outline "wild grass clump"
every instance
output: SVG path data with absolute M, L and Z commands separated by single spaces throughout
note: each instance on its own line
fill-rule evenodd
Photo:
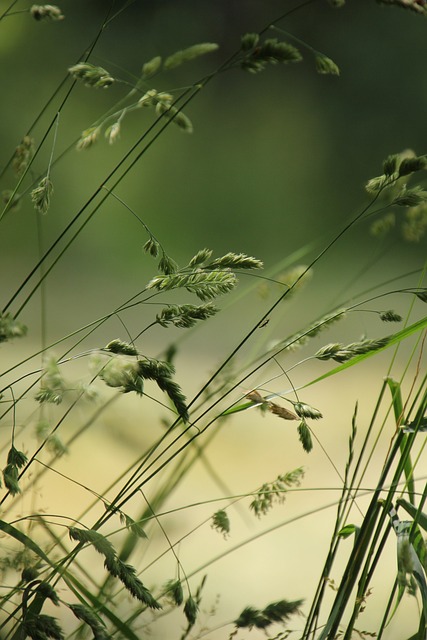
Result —
M 2 161 L 2 227 L 19 240 L 15 251 L 24 254 L 27 220 L 37 220 L 30 233 L 31 265 L 4 280 L 0 324 L 2 358 L 0 398 L 2 481 L 0 500 L 0 630 L 1 640 L 88 638 L 220 638 L 266 637 L 280 639 L 385 638 L 411 597 L 419 603 L 416 623 L 407 634 L 419 640 L 427 631 L 427 584 L 425 442 L 427 400 L 425 263 L 394 278 L 387 274 L 363 288 L 360 264 L 365 257 L 359 238 L 374 238 L 385 247 L 398 228 L 406 242 L 424 242 L 427 229 L 427 155 L 407 150 L 386 156 L 378 176 L 366 181 L 365 202 L 347 218 L 314 244 L 305 229 L 306 244 L 276 266 L 245 252 L 239 235 L 224 234 L 228 249 L 217 249 L 215 239 L 187 252 L 195 216 L 180 212 L 180 234 L 167 250 L 168 221 L 158 220 L 145 201 L 133 207 L 127 190 L 144 189 L 140 161 L 172 133 L 162 166 L 165 190 L 170 188 L 170 159 L 177 161 L 174 135 L 198 133 L 190 109 L 208 84 L 246 71 L 253 82 L 294 68 L 338 83 L 341 69 L 331 57 L 286 29 L 293 13 L 310 16 L 318 2 L 304 2 L 241 36 L 227 55 L 216 42 L 198 42 L 171 52 L 169 39 L 159 34 L 161 49 L 131 72 L 99 53 L 99 42 L 119 24 L 134 3 L 109 3 L 104 19 L 76 59 L 70 59 L 30 127 L 19 121 L 15 147 Z M 106 225 L 111 202 L 138 227 L 142 267 L 125 277 L 108 278 L 108 265 L 119 257 L 121 269 L 134 245 L 119 222 L 115 228 L 115 250 L 101 256 L 103 310 L 98 311 L 98 290 L 85 291 L 90 283 L 82 253 L 86 236 L 92 260 L 90 223 L 102 216 Z M 0 27 L 32 17 L 31 28 L 62 28 L 71 13 L 80 20 L 91 9 L 42 5 L 15 9 L 15 1 L 0 14 Z M 360 290 L 336 291 L 333 251 L 351 237 L 347 257 Z M 51 310 L 50 290 L 78 290 L 80 308 Z M 332 263 L 318 314 L 310 281 L 317 268 Z M 427 14 L 426 3 L 419 0 L 380 1 L 412 11 L 414 19 Z M 73 182 L 82 158 L 100 151 L 85 184 Z M 85 197 L 73 210 L 63 184 L 69 184 Z M 235 559 L 256 541 L 267 545 L 235 566 Z M 260 221 L 258 227 L 272 247 L 283 240 Z M 223 349 L 234 325 L 239 335 L 231 349 Z M 329 1 L 322 11 L 344 8 L 344 0 Z M 79 125 L 73 118 L 78 92 L 86 92 L 78 107 Z M 188 181 L 188 211 L 194 206 L 192 180 Z M 241 435 L 220 445 L 216 442 L 234 430 Z M 302 313 L 291 314 L 301 297 L 306 301 Z M 97 116 L 85 103 L 96 94 Z M 340 380 L 352 391 L 351 403 L 345 399 Z M 214 367 L 206 366 L 207 347 L 215 357 Z M 226 580 L 215 569 L 230 562 Z M 199 479 L 202 468 L 215 492 Z M 392 579 L 388 575 L 390 547 L 393 551 Z M 269 161 L 254 151 L 254 164 Z M 352 321 L 362 317 L 363 335 Z M 55 280 L 64 264 L 67 278 Z M 298 214 L 291 214 L 291 225 L 299 226 Z M 236 171 L 224 156 L 225 171 Z M 279 591 L 271 597 L 273 576 Z M 225 306 L 227 325 L 219 324 Z M 197 69 L 211 69 L 197 78 Z

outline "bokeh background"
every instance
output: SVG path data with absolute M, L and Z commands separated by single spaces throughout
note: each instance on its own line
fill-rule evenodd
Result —
M 350 1 L 338 11 L 322 0 L 305 3 L 282 1 L 179 1 L 113 3 L 110 15 L 117 14 L 100 35 L 89 60 L 106 68 L 116 78 L 132 83 L 144 64 L 155 55 L 167 55 L 198 42 L 218 42 L 219 50 L 156 79 L 153 86 L 167 92 L 193 83 L 213 71 L 238 48 L 242 33 L 258 31 L 289 10 L 280 27 L 332 58 L 340 66 L 340 77 L 318 75 L 310 51 L 302 50 L 304 61 L 296 65 L 272 66 L 257 76 L 235 69 L 215 77 L 185 109 L 195 128 L 191 136 L 170 125 L 114 191 L 139 215 L 181 266 L 206 245 L 218 256 L 229 251 L 244 252 L 262 259 L 268 275 L 279 277 L 289 256 L 296 255 L 293 264 L 307 264 L 368 201 L 362 185 L 381 172 L 383 158 L 408 148 L 425 154 L 427 85 L 425 70 L 426 20 L 412 12 L 366 0 Z M 138 110 L 125 117 L 119 140 L 111 146 L 102 137 L 92 149 L 76 152 L 74 141 L 129 90 L 119 81 L 106 91 L 76 85 L 59 114 L 54 159 L 67 151 L 52 170 L 54 189 L 50 211 L 41 219 L 42 236 L 27 192 L 18 211 L 10 212 L 0 223 L 0 293 L 6 303 L 37 262 L 40 250 L 49 246 L 153 120 L 150 110 Z M 24 1 L 14 3 L 0 23 L 0 76 L 3 89 L 1 169 L 5 168 L 17 145 L 30 128 L 38 145 L 72 83 L 70 78 L 50 100 L 71 66 L 83 58 L 111 7 L 103 1 L 64 0 L 60 5 L 66 18 L 58 23 L 34 22 Z M 142 225 L 116 200 L 110 196 L 54 268 L 45 285 L 46 340 L 49 344 L 108 313 L 143 288 L 155 272 L 153 261 L 141 249 L 147 237 Z M 209 463 L 230 490 L 230 495 L 246 492 L 290 469 L 306 465 L 306 492 L 290 496 L 285 509 L 261 525 L 247 515 L 237 514 L 231 540 L 225 541 L 208 527 L 181 548 L 180 556 L 189 573 L 231 545 L 281 521 L 334 502 L 338 477 L 319 445 L 308 458 L 291 430 L 251 411 L 222 427 L 209 450 Z M 416 285 L 426 256 L 426 240 L 410 245 L 402 239 L 399 223 L 386 240 L 369 235 L 369 220 L 354 227 L 317 266 L 308 284 L 271 319 L 259 341 L 265 343 L 292 334 L 335 306 L 389 280 L 389 289 Z M 310 599 L 332 527 L 329 510 L 324 518 L 315 514 L 307 526 L 297 521 L 215 563 L 207 583 L 207 608 L 221 591 L 217 620 L 232 620 L 247 603 L 261 606 L 282 597 Z M 160 432 L 155 409 L 145 400 L 123 398 L 61 460 L 60 471 L 99 492 Z M 234 305 L 223 300 L 224 314 L 179 343 L 177 362 L 179 380 L 189 398 L 198 391 L 207 377 L 270 306 L 280 290 L 272 284 L 263 296 L 252 278 L 244 277 Z M 359 399 L 360 431 L 365 430 L 390 359 L 384 354 L 341 381 L 311 387 L 308 400 L 328 417 L 315 431 L 328 455 L 343 470 L 354 403 Z M 2 347 L 2 371 L 40 349 L 41 318 L 39 290 L 20 316 L 30 329 L 27 339 Z M 168 509 L 223 496 L 201 462 L 170 498 Z M 59 513 L 65 499 L 77 512 L 89 500 L 83 489 L 57 477 L 40 488 L 36 507 Z M 366 334 L 376 337 L 385 331 L 371 315 L 355 314 L 329 338 L 333 341 L 353 341 Z M 164 519 L 172 538 L 178 538 L 213 511 L 211 504 Z M 79 350 L 98 348 L 115 337 L 127 338 L 119 320 L 114 318 L 79 345 Z M 53 144 L 53 128 L 23 186 L 27 190 L 45 172 Z M 144 352 L 155 357 L 175 338 L 158 328 L 143 338 Z M 242 385 L 241 395 L 259 383 L 276 392 L 290 387 L 287 381 L 264 384 L 279 371 L 273 368 Z M 123 318 L 130 333 L 135 336 L 151 319 L 151 311 L 139 309 Z M 300 386 L 326 370 L 319 365 L 297 368 L 291 381 Z M 167 560 L 144 573 L 153 584 L 171 576 Z M 397 296 L 384 305 L 405 313 L 408 298 Z M 416 609 L 413 599 L 400 619 L 401 629 L 406 629 Z M 11 169 L 3 170 L 2 189 L 13 189 L 16 180 Z M 11 307 L 15 311 L 37 280 L 36 276 Z M 6 452 L 11 420 L 8 416 L 1 431 Z M 141 571 L 155 553 L 152 546 L 146 557 L 135 558 Z M 170 623 L 152 627 L 153 637 L 162 637 Z M 85 418 L 85 408 L 69 427 L 71 434 Z M 386 569 L 395 575 L 393 548 Z M 81 375 L 77 365 L 70 365 L 68 376 Z M 227 630 L 217 630 L 211 637 L 227 638 Z M 387 638 L 401 638 L 396 626 Z M 368 609 L 366 626 L 376 615 Z M 40 366 L 40 359 L 32 358 L 30 367 Z M 18 421 L 28 420 L 25 408 Z

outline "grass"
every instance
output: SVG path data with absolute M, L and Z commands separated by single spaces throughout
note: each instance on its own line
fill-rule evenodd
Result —
M 343 294 L 327 285 L 327 295 L 337 301 L 316 314 L 309 282 L 314 271 L 333 262 L 333 253 L 361 226 L 386 245 L 391 227 L 399 225 L 407 242 L 424 242 L 427 223 L 426 156 L 408 150 L 387 156 L 378 175 L 366 182 L 366 201 L 329 234 L 311 238 L 275 266 L 241 251 L 232 236 L 226 253 L 203 247 L 183 260 L 179 237 L 170 253 L 158 231 L 127 198 L 125 186 L 138 185 L 140 162 L 171 133 L 193 134 L 190 110 L 206 87 L 234 73 L 284 73 L 307 58 L 320 75 L 339 76 L 339 63 L 281 27 L 294 12 L 310 12 L 315 2 L 304 2 L 242 37 L 232 53 L 222 57 L 215 42 L 202 42 L 146 61 L 138 77 L 96 58 L 97 46 L 107 30 L 117 28 L 132 3 L 110 4 L 103 21 L 78 61 L 70 61 L 67 71 L 9 157 L 2 160 L 3 208 L 0 218 L 6 235 L 36 215 L 31 245 L 38 255 L 15 285 L 13 275 L 3 289 L 0 335 L 3 350 L 0 396 L 3 485 L 0 500 L 1 556 L 0 637 L 5 640 L 85 637 L 134 639 L 143 637 L 216 638 L 270 637 L 280 639 L 393 638 L 395 620 L 416 601 L 418 608 L 407 637 L 424 639 L 427 625 L 425 478 L 424 455 L 427 395 L 425 362 L 426 314 L 425 265 L 361 286 L 360 252 L 348 253 L 355 279 Z M 49 295 L 59 269 L 77 256 L 94 219 L 106 214 L 111 203 L 136 225 L 143 239 L 144 274 L 102 284 L 107 308 L 83 323 L 60 308 L 50 315 Z M 82 83 L 89 93 L 102 89 L 97 117 L 71 142 L 62 125 Z M 64 186 L 83 155 L 99 148 L 113 159 L 111 166 L 101 158 L 82 190 L 85 199 L 70 212 Z M 59 7 L 48 5 L 21 8 L 14 2 L 0 14 L 0 30 L 13 20 L 51 21 L 53 29 L 68 18 Z M 82 289 L 90 280 L 70 268 L 60 287 Z M 216 55 L 217 67 L 194 80 L 191 65 Z M 387 2 L 413 12 L 416 19 L 427 12 L 423 2 Z M 146 127 L 130 140 L 131 118 L 143 111 Z M 340 432 L 318 426 L 333 413 Z M 200 370 L 209 343 L 217 359 Z M 288 318 L 300 298 L 304 300 L 303 313 Z M 120 220 L 116 232 L 120 243 L 127 226 Z M 102 254 L 100 270 L 116 257 Z M 361 338 L 356 316 L 369 328 Z M 170 76 L 178 88 L 160 88 Z M 182 240 L 190 234 L 182 215 Z M 66 210 L 60 225 L 51 215 Z M 71 329 L 62 335 L 64 315 Z

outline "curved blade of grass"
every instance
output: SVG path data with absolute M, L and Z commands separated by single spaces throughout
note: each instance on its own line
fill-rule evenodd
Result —
M 390 377 L 389 376 L 386 380 L 392 395 L 392 402 L 396 423 L 396 427 L 399 428 L 402 423 L 404 418 L 403 415 L 404 410 L 403 405 L 401 391 L 401 385 Z M 408 455 L 405 462 L 404 468 L 404 472 L 407 484 L 408 493 L 411 503 L 415 506 L 415 487 L 412 464 L 410 455 Z M 407 436 L 404 436 L 401 442 L 401 452 L 403 453 Z
M 427 532 L 427 517 L 424 513 L 420 513 L 418 509 L 412 504 L 408 502 L 403 498 L 399 498 L 397 502 L 398 505 L 403 507 L 408 513 L 412 518 L 417 519 L 418 524 Z
M 390 336 L 387 344 L 375 350 L 356 356 L 350 360 L 338 366 L 306 384 L 302 388 L 308 387 L 359 363 L 364 360 L 375 355 L 380 352 L 390 347 L 399 343 L 410 336 L 426 328 L 427 326 L 427 317 L 425 317 L 400 331 Z
M 238 412 L 243 411 L 251 407 L 255 407 L 255 406 L 253 402 L 247 402 L 242 404 L 236 405 L 224 411 L 219 415 L 224 416 L 225 416 L 233 414 Z
M 0 519 L 0 531 L 2 531 L 24 545 L 28 549 L 29 549 L 42 559 L 50 566 L 56 569 L 56 564 L 52 562 L 49 558 L 39 546 L 30 538 L 12 525 Z

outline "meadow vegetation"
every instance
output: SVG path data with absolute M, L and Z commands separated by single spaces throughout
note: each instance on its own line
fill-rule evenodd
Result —
M 310 65 L 322 76 L 340 77 L 340 63 L 286 29 L 290 14 L 310 11 L 316 1 L 284 4 L 282 16 L 267 16 L 254 32 L 243 33 L 231 54 L 222 54 L 221 43 L 196 41 L 172 53 L 158 35 L 162 51 L 141 64 L 139 76 L 96 58 L 97 47 L 107 29 L 111 34 L 133 2 L 106 2 L 105 17 L 78 60 L 72 60 L 31 125 L 20 124 L 14 149 L 3 149 L 1 165 L 2 201 L 0 240 L 30 236 L 38 258 L 6 279 L 1 292 L 0 339 L 2 352 L 0 395 L 2 487 L 0 497 L 0 636 L 1 640 L 83 638 L 273 638 L 278 639 L 392 638 L 394 617 L 416 602 L 405 639 L 427 637 L 427 556 L 423 533 L 427 530 L 425 442 L 427 397 L 425 261 L 409 271 L 396 250 L 400 276 L 380 279 L 349 296 L 327 285 L 327 298 L 337 299 L 318 317 L 307 303 L 287 334 L 280 321 L 309 284 L 312 275 L 356 228 L 386 245 L 397 231 L 411 246 L 425 246 L 427 223 L 426 155 L 422 149 L 396 149 L 367 181 L 361 203 L 348 202 L 348 212 L 331 234 L 308 240 L 275 266 L 264 256 L 245 253 L 238 235 L 227 237 L 228 251 L 219 253 L 209 240 L 183 262 L 179 236 L 168 250 L 154 218 L 126 199 L 126 180 L 139 181 L 140 164 L 164 138 L 171 158 L 177 135 L 198 135 L 190 110 L 209 85 L 222 82 L 229 73 L 251 74 L 255 92 L 260 74 L 285 74 L 294 66 Z M 134 223 L 144 266 L 139 285 L 102 282 L 101 286 L 108 308 L 82 325 L 71 312 L 47 304 L 52 279 L 80 244 L 90 226 L 111 204 Z M 272 564 L 283 563 L 283 581 L 274 598 L 266 600 L 262 577 L 256 585 L 259 601 L 250 600 L 224 620 L 218 603 L 205 595 L 211 571 L 222 558 L 226 565 L 257 538 L 267 541 L 280 529 L 284 547 L 302 561 L 306 553 L 294 537 L 287 543 L 288 524 L 308 530 L 320 564 L 298 594 L 284 559 L 273 554 Z M 308 460 L 317 450 L 335 482 L 324 508 L 325 491 L 306 484 L 306 465 L 264 469 L 265 480 L 238 493 L 230 489 L 218 455 L 210 456 L 219 435 L 244 418 L 261 430 L 275 420 Z M 340 379 L 349 380 L 358 369 L 377 380 L 367 397 L 350 381 L 352 399 L 344 408 L 339 397 L 332 403 L 348 445 L 337 453 L 326 436 L 325 409 L 318 401 L 326 388 L 332 397 Z M 76 8 L 14 2 L 0 12 L 0 31 L 14 21 L 33 20 L 32 28 L 58 28 Z M 103 157 L 81 203 L 71 212 L 63 184 L 86 155 L 98 150 Z M 87 102 L 93 94 L 99 114 L 75 138 L 61 126 L 80 91 Z M 384 11 L 411 12 L 415 21 L 427 16 L 423 0 L 381 0 Z M 60 287 L 79 291 L 92 314 L 84 276 L 68 267 Z M 241 442 L 230 454 L 235 472 L 262 461 Z M 200 468 L 208 475 L 216 496 L 195 479 L 194 496 L 183 498 L 179 488 Z M 198 335 L 220 355 L 213 368 L 202 370 L 197 353 Z M 116 423 L 114 452 L 107 455 L 100 423 Z M 345 258 L 356 275 L 369 258 L 356 246 Z M 364 336 L 351 324 L 355 315 L 376 319 Z M 221 331 L 235 335 L 240 335 L 225 355 L 220 348 Z M 264 527 L 246 539 L 239 526 L 249 519 Z M 344 0 L 323 1 L 324 12 L 347 11 Z M 287 505 L 297 495 L 303 510 L 296 518 L 286 515 Z M 364 611 L 380 592 L 374 615 L 365 625 Z M 268 431 L 264 445 L 272 455 L 279 444 Z M 218 595 L 234 606 L 226 578 Z M 129 421 L 144 433 L 139 442 L 124 426 Z M 201 58 L 212 69 L 200 77 L 194 71 Z M 125 227 L 117 222 L 117 242 L 127 243 Z M 386 556 L 392 575 L 389 583 L 381 563 Z M 52 512 L 47 496 L 56 491 L 57 508 Z M 119 443 L 127 437 L 131 442 L 125 457 Z M 182 237 L 191 222 L 182 211 Z M 215 325 L 223 310 L 225 306 L 227 325 Z M 305 495 L 311 495 L 317 506 L 305 506 Z M 140 118 L 138 135 L 129 123 Z M 112 253 L 101 257 L 105 264 L 114 259 Z M 269 231 L 271 244 L 281 241 Z

